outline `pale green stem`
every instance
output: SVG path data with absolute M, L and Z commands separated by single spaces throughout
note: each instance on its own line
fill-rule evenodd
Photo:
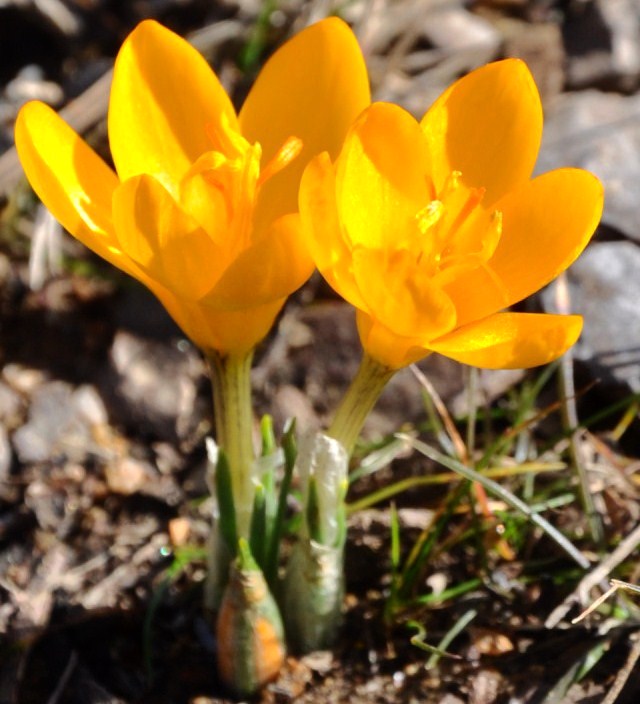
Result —
M 222 355 L 214 351 L 207 354 L 212 383 L 217 443 L 227 456 L 232 476 L 232 485 L 238 532 L 239 537 L 248 538 L 250 521 L 254 495 L 252 472 L 254 460 L 250 373 L 253 354 L 253 350 L 245 353 Z
M 361 361 L 358 371 L 346 393 L 326 434 L 342 443 L 349 456 L 351 454 L 367 416 L 375 404 L 386 384 L 396 371 L 373 359 L 365 353 Z

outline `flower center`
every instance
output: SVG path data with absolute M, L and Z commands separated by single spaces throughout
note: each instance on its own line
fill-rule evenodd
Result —
M 180 198 L 183 206 L 211 236 L 215 241 L 236 252 L 246 249 L 251 243 L 253 218 L 256 201 L 261 188 L 267 181 L 288 166 L 299 154 L 302 148 L 302 140 L 290 136 L 261 170 L 262 149 L 260 143 L 250 144 L 240 133 L 233 130 L 224 119 L 219 123 L 207 126 L 207 133 L 213 144 L 213 150 L 205 153 L 196 160 L 182 180 Z
M 430 185 L 431 201 L 415 214 L 415 224 L 420 236 L 414 238 L 412 248 L 416 255 L 416 261 L 421 267 L 426 266 L 434 276 L 453 267 L 482 265 L 491 257 L 499 241 L 502 231 L 502 213 L 497 210 L 491 212 L 481 206 L 486 189 L 468 187 L 462 181 L 462 173 L 454 170 L 449 176 L 440 192 L 436 194 L 434 186 Z

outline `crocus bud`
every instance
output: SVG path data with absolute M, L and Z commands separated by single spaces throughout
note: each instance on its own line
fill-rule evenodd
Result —
M 217 620 L 216 629 L 218 648 L 218 671 L 221 679 L 227 687 L 240 697 L 251 696 L 267 683 L 277 677 L 285 658 L 284 636 L 282 622 L 278 608 L 261 571 L 252 556 L 248 544 L 244 539 L 240 539 L 238 545 L 238 556 L 230 565 L 229 580 L 224 593 Z

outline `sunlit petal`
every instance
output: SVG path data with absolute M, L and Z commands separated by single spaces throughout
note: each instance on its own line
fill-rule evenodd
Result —
M 438 337 L 452 329 L 456 322 L 456 310 L 448 296 L 434 284 L 427 272 L 412 262 L 412 255 L 402 250 L 392 253 L 396 256 L 388 256 L 386 252 L 367 247 L 356 247 L 352 253 L 353 275 L 366 306 L 365 311 L 370 311 L 383 326 L 393 330 L 399 337 L 412 337 L 429 340 Z
M 362 311 L 357 310 L 357 323 L 359 336 L 363 346 L 369 356 L 390 369 L 399 369 L 423 358 L 431 352 L 424 347 L 424 341 L 418 338 L 401 336 L 395 331 L 383 325 L 375 318 Z
M 403 109 L 388 103 L 375 103 L 360 116 L 347 136 L 337 164 L 336 174 L 338 211 L 351 243 L 376 248 L 384 247 L 389 241 L 395 243 L 407 228 L 413 227 L 417 237 L 416 214 L 431 200 L 427 180 L 429 172 L 429 154 L 426 141 L 415 119 Z
M 21 109 L 16 122 L 15 133 L 16 147 L 24 170 L 34 190 L 48 208 L 67 230 L 98 254 L 122 269 L 122 257 L 116 246 L 111 215 L 111 199 L 118 182 L 115 174 L 98 156 L 51 108 L 40 102 L 30 102 Z
M 230 236 L 232 214 L 229 201 L 224 194 L 204 177 L 202 172 L 197 172 L 194 167 L 192 173 L 187 173 L 181 183 L 179 200 L 182 206 L 208 233 L 211 238 L 222 246 L 226 244 L 229 249 L 235 244 Z M 204 159 L 195 162 L 200 167 L 202 160 L 206 162 L 211 153 L 207 153 Z M 218 155 L 221 159 L 225 159 L 222 155 Z
M 342 20 L 333 17 L 321 21 L 305 29 L 277 50 L 263 68 L 254 84 L 240 113 L 240 122 L 243 135 L 250 141 L 258 141 L 263 147 L 263 162 L 269 162 L 289 137 L 294 136 L 303 140 L 303 151 L 292 164 L 265 184 L 265 197 L 261 202 L 261 217 L 272 221 L 281 214 L 296 211 L 298 185 L 303 169 L 312 156 L 327 150 L 334 159 L 337 155 L 348 127 L 370 100 L 369 83 L 365 64 L 354 34 Z
M 220 249 L 194 219 L 182 210 L 163 186 L 151 176 L 143 175 L 125 181 L 115 192 L 113 202 L 114 226 L 121 248 L 151 277 L 178 296 L 195 302 L 208 291 L 216 275 L 222 268 Z
M 581 316 L 510 313 L 499 313 L 460 328 L 428 345 L 431 350 L 466 364 L 478 367 L 492 369 L 507 369 L 528 368 L 546 364 L 556 359 L 577 341 L 582 328 L 582 320 Z
M 230 310 L 262 305 L 276 298 L 284 298 L 301 286 L 311 275 L 315 264 L 305 250 L 300 248 L 298 242 L 300 235 L 300 220 L 297 214 L 283 216 L 275 222 L 258 244 L 246 250 L 231 262 L 213 289 L 208 292 L 202 303 Z
M 301 235 L 308 250 L 319 271 L 336 291 L 353 305 L 360 309 L 366 309 L 366 304 L 361 295 L 352 273 L 351 249 L 337 211 L 335 171 L 326 152 L 310 162 L 303 175 L 300 191 L 300 211 L 302 223 Z
M 486 316 L 521 300 L 543 287 L 569 266 L 584 249 L 598 224 L 603 209 L 603 189 L 601 184 L 591 173 L 578 169 L 560 169 L 540 176 L 506 196 L 497 205 L 503 214 L 503 235 L 493 255 L 484 268 L 480 268 L 452 281 L 444 287 L 456 304 L 459 320 L 463 324 Z
M 549 282 L 570 265 L 583 251 L 597 227 L 603 210 L 604 192 L 601 182 L 589 172 L 579 169 L 560 169 L 538 177 L 519 190 L 515 191 L 498 204 L 504 219 L 504 234 L 493 256 L 488 263 L 500 278 L 509 291 L 510 303 L 517 302 Z
M 537 88 L 526 64 L 518 59 L 507 59 L 475 70 L 458 81 L 442 94 L 425 115 L 421 122 L 433 157 L 434 177 L 439 189 L 452 171 L 459 170 L 469 185 L 486 188 L 485 203 L 491 205 L 511 189 L 526 181 L 533 171 L 542 135 L 542 109 Z
M 230 100 L 204 58 L 182 38 L 150 19 L 139 24 L 122 45 L 115 64 L 108 116 L 109 137 L 113 158 L 121 181 L 143 173 L 153 174 L 175 196 L 180 180 L 194 161 L 203 153 L 215 147 L 207 131 L 209 125 L 224 122 L 237 132 L 237 119 Z
M 200 303 L 192 303 L 183 299 L 178 300 L 170 293 L 164 297 L 161 292 L 158 297 L 176 322 L 193 342 L 206 353 L 215 350 L 219 353 L 241 353 L 248 352 L 267 335 L 278 313 L 287 299 L 283 298 L 249 308 L 237 310 L 223 310 Z

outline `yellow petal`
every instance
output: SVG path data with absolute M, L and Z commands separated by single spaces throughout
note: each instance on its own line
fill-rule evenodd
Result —
M 151 279 L 157 281 L 180 298 L 196 301 L 212 288 L 224 267 L 225 263 L 220 249 L 194 219 L 182 210 L 164 187 L 151 176 L 142 175 L 125 181 L 116 191 L 113 200 L 114 225 L 121 247 Z
M 400 250 L 387 255 L 384 251 L 361 247 L 353 250 L 353 269 L 355 278 L 369 315 L 399 337 L 411 337 L 429 340 L 442 335 L 454 327 L 456 320 L 456 310 L 449 297 L 432 282 L 427 271 L 415 263 L 413 254 Z
M 519 191 L 508 195 L 497 207 L 503 212 L 503 235 L 489 264 L 506 286 L 510 295 L 510 303 L 517 302 L 553 279 L 576 259 L 587 245 L 599 222 L 603 210 L 604 194 L 602 183 L 592 174 L 583 170 L 566 168 L 547 173 L 533 180 Z
M 176 298 L 165 290 L 165 295 L 161 292 L 156 294 L 176 322 L 195 345 L 205 352 L 215 350 L 221 354 L 248 352 L 265 337 L 271 328 L 275 319 L 285 302 L 285 297 L 256 307 L 231 311 L 221 310 L 205 305 Z
M 390 330 L 378 321 L 361 311 L 357 311 L 357 324 L 359 336 L 363 347 L 368 355 L 380 363 L 392 369 L 399 369 L 420 360 L 430 354 L 430 350 L 425 348 L 421 339 L 417 338 L 400 336 Z
M 193 217 L 203 229 L 207 231 L 214 242 L 229 249 L 242 245 L 231 236 L 233 225 L 233 215 L 239 211 L 235 203 L 231 203 L 228 194 L 228 188 L 220 187 L 216 184 L 210 182 L 198 169 L 210 162 L 218 169 L 226 167 L 230 170 L 234 167 L 218 152 L 208 152 L 195 162 L 190 173 L 185 176 L 180 185 L 180 196 L 179 201 L 183 209 Z M 217 155 L 220 164 L 216 164 L 214 159 Z
M 332 288 L 351 304 L 362 310 L 368 309 L 354 280 L 351 261 L 352 253 L 337 212 L 335 171 L 327 153 L 320 155 L 309 163 L 302 177 L 299 197 L 302 228 L 301 237 L 317 268 Z
M 480 319 L 521 300 L 545 286 L 570 265 L 584 249 L 598 224 L 603 209 L 603 189 L 601 184 L 591 173 L 578 169 L 566 168 L 543 174 L 505 197 L 495 205 L 503 214 L 502 237 L 486 269 L 477 269 L 443 287 L 456 304 L 460 324 Z
M 582 328 L 582 316 L 509 313 L 500 313 L 465 326 L 429 344 L 429 349 L 468 365 L 491 369 L 513 369 L 534 367 L 548 363 L 556 359 L 575 343 L 579 336 Z
M 129 271 L 114 238 L 111 211 L 112 195 L 118 184 L 117 176 L 98 156 L 51 108 L 40 102 L 30 102 L 21 109 L 16 121 L 15 132 L 16 149 L 28 179 L 35 192 L 46 206 L 68 231 L 99 255 L 124 270 Z
M 71 127 L 66 124 L 50 107 L 40 102 L 34 101 L 28 103 L 21 109 L 17 118 L 15 130 L 16 146 L 22 164 L 28 178 L 46 198 L 43 202 L 51 201 L 51 210 L 59 210 L 61 223 L 71 232 L 78 227 L 106 231 L 111 227 L 110 206 L 112 193 L 118 182 L 114 173 Z
M 205 352 L 214 350 L 223 353 L 239 353 L 248 352 L 265 337 L 271 328 L 276 317 L 287 299 L 283 298 L 253 308 L 234 311 L 219 310 L 205 305 L 175 296 L 173 292 L 164 287 L 156 281 L 149 280 L 147 284 L 152 291 L 187 337 L 198 347 Z
M 433 157 L 435 183 L 440 189 L 451 172 L 457 170 L 461 172 L 466 183 L 472 186 L 487 188 L 483 203 L 490 205 L 510 190 L 530 177 L 537 157 L 542 133 L 542 109 L 536 85 L 526 65 L 518 59 L 508 59 L 479 68 L 456 82 L 436 101 L 423 118 L 421 124 L 428 140 Z
M 351 243 L 380 249 L 388 245 L 396 248 L 407 231 L 414 237 L 419 237 L 416 214 L 428 204 L 432 197 L 428 189 L 429 155 L 426 141 L 418 124 L 411 115 L 399 107 L 388 103 L 374 103 L 360 115 L 348 135 L 336 165 L 336 179 L 338 211 Z
M 282 298 L 262 305 L 235 311 L 226 311 L 209 308 L 202 306 L 209 330 L 214 330 L 220 340 L 216 349 L 223 353 L 242 353 L 250 350 L 263 340 L 273 326 L 274 321 L 285 302 L 287 298 Z
M 263 148 L 263 162 L 267 164 L 290 136 L 299 137 L 303 143 L 302 152 L 295 161 L 265 184 L 265 198 L 261 199 L 261 217 L 270 222 L 283 213 L 296 211 L 298 185 L 304 167 L 313 156 L 325 150 L 335 159 L 350 124 L 370 100 L 367 70 L 355 36 L 346 24 L 338 18 L 328 18 L 305 29 L 277 50 L 261 71 L 240 113 L 240 122 L 243 135 L 250 141 L 259 141 Z
M 190 166 L 201 154 L 216 147 L 207 134 L 208 127 L 226 121 L 232 130 L 238 131 L 237 120 L 233 106 L 217 78 L 202 56 L 182 38 L 154 21 L 146 20 L 139 24 L 124 42 L 116 59 L 108 116 L 109 139 L 115 165 L 121 180 L 144 173 L 153 174 L 176 197 L 179 182 Z
M 205 304 L 229 310 L 259 306 L 287 296 L 297 289 L 311 276 L 314 267 L 313 262 L 305 249 L 299 246 L 300 236 L 300 221 L 298 213 L 279 218 L 264 236 L 254 245 L 240 254 L 235 260 L 230 263 L 213 289 L 209 291 L 202 301 Z

